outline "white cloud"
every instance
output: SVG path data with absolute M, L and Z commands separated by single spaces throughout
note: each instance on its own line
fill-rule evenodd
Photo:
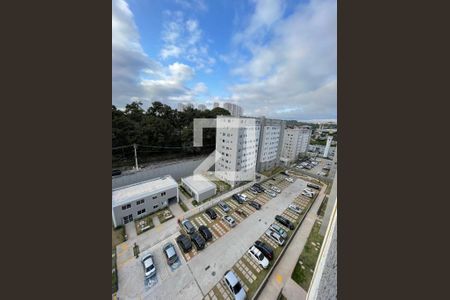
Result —
M 124 0 L 112 0 L 112 103 L 118 107 L 123 107 L 132 101 L 143 100 L 149 104 L 151 101 L 158 100 L 168 104 L 173 104 L 180 99 L 190 100 L 194 100 L 198 95 L 206 92 L 208 87 L 203 83 L 197 83 L 192 90 L 186 86 L 193 79 L 195 72 L 190 66 L 179 62 L 175 62 L 166 67 L 148 57 L 141 46 L 139 33 L 135 23 L 133 14 L 128 5 Z M 164 36 L 165 40 L 169 41 L 178 39 L 178 34 L 176 30 L 178 23 L 168 25 L 173 31 Z M 182 51 L 175 46 L 167 49 L 173 54 L 180 55 Z M 175 18 L 182 19 L 182 14 L 178 13 L 174 13 Z M 191 24 L 193 30 L 195 25 Z
M 165 60 L 173 58 L 186 60 L 186 62 L 192 63 L 196 69 L 205 71 L 205 73 L 210 73 L 216 62 L 214 58 L 209 55 L 208 47 L 207 43 L 203 41 L 203 33 L 200 27 L 198 20 L 192 18 L 186 19 L 181 11 L 165 11 L 164 15 L 166 19 L 163 24 L 162 38 L 164 44 L 160 52 L 160 57 Z
M 207 7 L 204 0 L 175 0 L 175 2 L 185 9 L 191 9 L 201 11 L 207 11 Z
M 240 103 L 246 112 L 255 112 L 252 114 L 289 119 L 336 118 L 336 70 L 336 42 L 337 36 L 336 25 L 337 13 L 335 0 L 312 0 L 306 4 L 300 4 L 292 14 L 281 20 L 280 15 L 283 10 L 281 3 L 277 8 L 273 7 L 274 12 L 268 12 L 268 7 L 272 6 L 274 1 L 266 1 L 258 2 L 255 12 L 248 27 L 236 36 L 245 36 L 249 42 L 244 44 L 253 56 L 233 69 L 233 74 L 240 75 L 241 83 L 230 86 L 231 98 Z

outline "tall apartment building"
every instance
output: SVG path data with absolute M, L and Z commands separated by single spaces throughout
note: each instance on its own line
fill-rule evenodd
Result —
M 254 118 L 241 118 L 226 116 L 217 116 L 216 131 L 216 152 L 215 175 L 218 178 L 228 183 L 233 187 L 243 181 L 249 181 L 254 180 L 257 160 L 259 139 L 260 135 L 260 119 Z
M 327 140 L 325 148 L 323 155 L 323 157 L 328 157 L 330 148 L 331 147 L 331 143 L 333 139 L 333 137 L 328 135 Z
M 264 117 L 260 117 L 260 127 L 261 125 L 260 133 L 258 150 L 257 165 L 256 171 L 262 172 L 273 168 L 280 165 L 280 158 L 282 149 L 284 132 L 285 125 L 285 121 L 281 120 L 271 119 L 267 119 Z
M 311 128 L 308 126 L 303 126 L 299 127 L 291 128 L 286 128 L 284 131 L 283 143 L 281 156 L 288 161 L 293 161 L 297 159 L 299 154 L 307 152 L 311 136 Z
M 224 104 L 223 108 L 227 110 L 230 112 L 231 116 L 238 117 L 242 116 L 243 115 L 243 111 L 241 106 L 231 103 L 227 103 L 229 102 L 225 103 Z

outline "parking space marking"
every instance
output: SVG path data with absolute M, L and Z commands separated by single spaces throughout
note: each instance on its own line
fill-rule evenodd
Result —
M 276 247 L 277 249 L 279 245 L 270 238 L 268 237 L 264 234 L 260 239 L 264 239 L 262 240 L 267 243 L 273 247 L 275 249 Z
M 223 209 L 218 208 L 220 209 L 217 209 L 216 211 L 218 214 L 218 216 L 219 214 L 221 219 L 225 214 L 222 210 Z
M 246 260 L 248 264 L 251 265 L 254 270 L 258 273 L 263 269 L 253 260 L 248 253 L 248 251 L 244 256 L 245 262 Z
M 237 207 L 237 205 L 230 200 L 226 201 L 226 202 L 232 209 L 236 209 Z
M 234 211 L 231 215 L 235 220 L 239 223 L 243 221 L 243 218 Z

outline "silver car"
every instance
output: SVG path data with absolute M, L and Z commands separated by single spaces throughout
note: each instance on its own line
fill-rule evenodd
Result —
M 272 190 L 278 193 L 281 193 L 281 189 L 275 186 L 271 186 L 271 190 Z
M 276 197 L 277 195 L 274 191 L 266 189 L 265 192 L 266 194 L 272 197 Z
M 232 227 L 236 226 L 236 222 L 235 222 L 234 218 L 230 217 L 232 216 L 226 215 L 224 217 L 223 215 L 223 220 L 231 227 Z
M 152 276 L 156 275 L 156 269 L 154 265 L 153 258 L 154 257 L 150 254 L 146 254 L 148 255 L 143 256 L 141 260 L 142 264 L 143 264 L 144 268 L 145 277 L 147 278 L 154 277 Z
M 225 277 L 224 280 L 226 284 L 225 284 L 229 289 L 234 297 L 235 300 L 243 300 L 246 298 L 246 294 L 244 289 L 240 283 L 239 279 L 233 271 L 230 270 L 225 273 Z
M 287 238 L 287 233 L 282 227 L 281 228 L 278 224 L 275 223 L 271 224 L 271 225 L 269 229 L 277 233 L 282 237 L 285 239 Z
M 290 204 L 288 207 L 288 209 L 296 213 L 301 213 L 301 208 L 298 206 L 294 204 Z

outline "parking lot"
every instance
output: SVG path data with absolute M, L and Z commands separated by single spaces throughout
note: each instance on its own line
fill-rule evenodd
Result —
M 270 182 L 283 190 L 277 197 L 272 198 L 264 193 L 254 195 L 248 191 L 244 192 L 250 198 L 263 205 L 259 211 L 245 203 L 241 205 L 230 199 L 225 200 L 231 209 L 231 214 L 238 224 L 231 230 L 221 219 L 224 214 L 219 207 L 214 208 L 218 216 L 216 220 L 211 220 L 204 212 L 189 218 L 196 228 L 201 225 L 207 225 L 213 234 L 213 238 L 204 249 L 198 252 L 194 249 L 186 255 L 183 255 L 175 240 L 180 232 L 176 232 L 166 239 L 147 249 L 143 250 L 139 259 L 130 258 L 122 267 L 119 273 L 119 289 L 118 296 L 122 299 L 178 299 L 182 298 L 191 299 L 212 298 L 227 299 L 227 289 L 220 285 L 225 272 L 231 268 L 236 271 L 246 289 L 255 290 L 267 271 L 262 269 L 254 263 L 246 253 L 249 247 L 259 238 L 274 247 L 276 255 L 282 250 L 271 240 L 265 237 L 264 233 L 273 221 L 276 214 L 280 214 L 292 221 L 297 221 L 299 216 L 290 211 L 285 210 L 292 201 L 303 207 L 308 204 L 308 198 L 298 196 L 306 186 L 306 182 L 299 178 L 293 183 L 284 180 L 285 175 L 275 175 L 275 180 L 270 180 L 260 185 L 267 187 Z M 147 252 L 152 252 L 157 273 L 155 279 L 145 280 L 143 269 L 140 259 Z M 180 261 L 178 267 L 173 269 L 169 267 L 162 250 L 163 245 L 169 241 L 174 244 Z M 241 216 L 235 212 L 238 208 L 245 212 L 247 216 Z
M 270 269 L 273 265 L 273 263 L 280 254 L 282 246 L 280 246 L 263 233 L 259 238 L 259 240 L 264 242 L 274 249 L 274 257 L 267 270 L 265 270 L 261 267 L 246 253 L 235 263 L 231 269 L 239 277 L 241 284 L 246 292 L 247 296 L 247 299 L 251 299 Z M 294 223 L 296 227 L 299 225 L 299 221 L 304 212 L 312 201 L 312 199 L 299 195 L 291 202 L 301 207 L 301 212 L 299 213 L 294 212 L 286 208 L 281 215 Z M 223 277 L 205 296 L 203 299 L 209 300 L 210 299 L 214 300 L 219 299 L 233 299 L 233 296 L 226 286 Z M 291 237 L 293 230 L 290 230 L 282 224 L 276 221 L 273 221 L 278 225 L 284 229 L 289 234 L 289 238 Z

